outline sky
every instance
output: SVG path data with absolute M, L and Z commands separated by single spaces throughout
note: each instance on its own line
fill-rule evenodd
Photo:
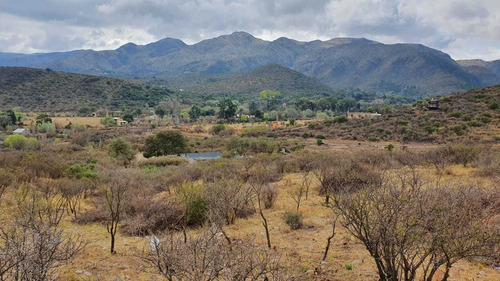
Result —
M 180 39 L 189 44 L 238 31 L 244 31 L 266 40 L 273 40 L 283 36 L 301 41 L 326 40 L 337 37 L 362 37 L 388 44 L 399 43 L 419 43 L 444 51 L 456 59 L 480 58 L 486 60 L 500 59 L 500 0 L 14 0 L 0 0 L 0 52 L 13 52 L 24 53 L 65 51 L 79 49 L 114 49 L 126 43 L 146 44 L 168 37 Z

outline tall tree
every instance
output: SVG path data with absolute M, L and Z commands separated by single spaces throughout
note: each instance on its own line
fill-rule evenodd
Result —
M 237 109 L 237 105 L 232 101 L 229 99 L 224 99 L 218 103 L 219 111 L 219 117 L 227 121 L 230 121 L 236 114 Z

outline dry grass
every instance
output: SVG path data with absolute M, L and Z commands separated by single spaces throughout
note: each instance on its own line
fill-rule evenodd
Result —
M 98 127 L 100 128 L 104 126 L 99 122 L 101 118 L 97 117 L 51 117 L 53 122 L 54 123 L 59 125 L 60 126 L 65 126 L 71 122 L 73 124 L 81 124 L 88 125 L 94 127 Z

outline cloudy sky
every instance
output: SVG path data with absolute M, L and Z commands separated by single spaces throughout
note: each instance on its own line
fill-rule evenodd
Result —
M 319 39 L 323 40 L 338 37 L 364 37 L 385 43 L 407 42 L 424 44 L 447 52 L 455 59 L 480 58 L 487 60 L 500 59 L 500 0 L 15 0 L 0 0 L 0 52 L 37 52 L 64 51 L 76 49 L 113 49 L 127 42 L 144 44 L 167 37 L 178 38 L 189 44 L 235 31 L 246 31 L 260 38 L 270 40 L 283 36 L 303 41 Z

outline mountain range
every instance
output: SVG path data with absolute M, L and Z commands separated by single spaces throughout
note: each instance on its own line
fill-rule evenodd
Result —
M 96 51 L 90 50 L 80 50 L 68 52 L 33 54 L 0 53 L 0 66 L 20 66 L 51 69 L 76 73 L 122 77 L 165 78 L 189 82 L 175 86 L 194 89 L 191 84 L 202 83 L 208 79 L 227 79 L 228 75 L 233 78 L 239 75 L 249 75 L 258 68 L 268 65 L 279 65 L 281 71 L 295 71 L 306 75 L 334 89 L 358 88 L 364 90 L 387 92 L 404 92 L 406 88 L 420 94 L 435 95 L 498 84 L 500 84 L 500 61 L 486 62 L 478 60 L 456 61 L 445 53 L 419 44 L 384 44 L 362 38 L 337 38 L 326 41 L 301 42 L 286 38 L 280 38 L 273 41 L 261 40 L 243 31 L 230 34 L 188 45 L 177 39 L 168 38 L 146 45 L 126 44 L 115 50 Z

